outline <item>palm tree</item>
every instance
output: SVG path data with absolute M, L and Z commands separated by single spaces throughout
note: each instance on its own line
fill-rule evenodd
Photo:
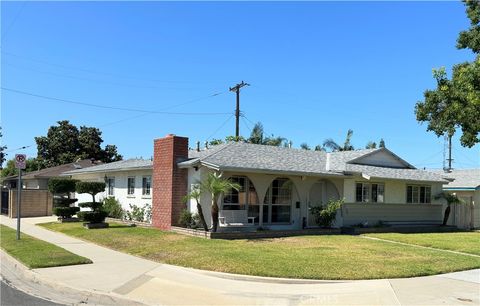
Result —
M 310 146 L 306 143 L 302 143 L 300 146 L 301 149 L 306 150 L 311 150 Z
M 377 145 L 376 142 L 370 141 L 369 141 L 365 147 L 367 149 L 376 149 Z
M 259 122 L 257 122 L 254 126 L 251 132 L 250 137 L 248 140 L 249 143 L 256 144 L 263 144 L 263 136 L 264 132 L 263 125 Z
M 443 221 L 442 225 L 446 225 L 449 218 L 450 213 L 451 209 L 451 204 L 458 204 L 463 202 L 454 194 L 451 194 L 446 192 L 442 192 L 435 196 L 435 199 L 445 199 L 447 203 L 447 208 L 445 209 Z
M 197 211 L 203 227 L 205 231 L 208 231 L 208 227 L 204 216 L 202 207 L 200 203 L 201 192 L 201 188 L 199 186 L 198 188 L 194 188 L 190 193 L 185 196 L 184 201 L 186 201 L 190 199 L 194 199 L 196 202 Z
M 212 232 L 217 232 L 219 212 L 218 201 L 221 195 L 229 190 L 234 189 L 238 191 L 241 187 L 239 184 L 229 181 L 231 180 L 223 179 L 221 174 L 210 172 L 208 175 L 206 182 L 202 183 L 200 187 L 201 191 L 210 193 L 212 201 L 211 205 L 212 227 Z
M 344 143 L 343 146 L 340 145 L 330 138 L 325 140 L 323 144 L 323 146 L 332 150 L 333 151 L 350 151 L 354 150 L 353 144 L 352 146 L 351 143 L 351 138 L 353 134 L 353 130 L 349 129 Z
M 264 137 L 264 132 L 263 125 L 259 122 L 257 122 L 254 126 L 251 132 L 250 136 L 247 140 L 247 142 L 254 144 L 268 145 L 273 146 L 279 146 L 283 144 L 286 139 L 282 137 L 272 135 L 269 137 Z

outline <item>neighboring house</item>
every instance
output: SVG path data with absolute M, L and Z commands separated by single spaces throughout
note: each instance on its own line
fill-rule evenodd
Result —
M 327 204 L 329 200 L 344 199 L 345 203 L 337 216 L 336 226 L 349 226 L 361 223 L 372 226 L 381 221 L 385 222 L 413 224 L 441 224 L 445 202 L 433 197 L 442 191 L 442 185 L 448 182 L 441 174 L 416 169 L 410 164 L 385 148 L 331 153 L 233 142 L 199 150 L 188 150 L 188 138 L 169 135 L 154 142 L 154 161 L 130 160 L 68 172 L 73 178 L 109 182 L 103 198 L 110 192 L 127 208 L 129 203 L 146 203 L 148 199 L 144 199 L 145 179 L 152 177 L 151 197 L 153 226 L 167 229 L 178 223 L 181 210 L 186 208 L 195 213 L 197 205 L 193 199 L 184 204 L 184 197 L 213 171 L 222 172 L 224 178 L 230 178 L 242 186 L 240 191 L 233 190 L 224 195 L 219 202 L 222 231 L 230 227 L 237 228 L 299 229 L 317 226 L 309 212 L 309 207 Z M 211 224 L 210 211 L 210 194 L 204 194 L 200 201 L 208 223 Z M 133 181 L 128 189 L 129 176 Z M 134 193 L 128 196 L 127 189 Z
M 64 172 L 76 169 L 83 169 L 97 165 L 102 162 L 93 161 L 88 159 L 75 162 L 26 173 L 22 175 L 22 183 L 21 212 L 23 217 L 45 216 L 52 215 L 52 208 L 53 204 L 52 197 L 48 190 L 48 182 L 51 178 L 60 177 Z M 16 217 L 16 194 L 18 176 L 13 176 L 2 178 L 2 186 L 1 213 L 12 217 Z
M 449 224 L 455 225 L 461 228 L 480 228 L 480 169 L 454 169 L 449 172 L 443 172 L 443 170 L 439 171 L 443 176 L 453 179 L 454 180 L 448 184 L 443 186 L 443 190 L 456 195 L 463 203 L 454 205 L 449 219 Z
M 151 180 L 153 162 L 151 160 L 135 159 L 129 159 L 96 166 L 84 169 L 78 169 L 66 172 L 64 174 L 76 180 L 106 182 L 106 189 L 104 193 L 100 193 L 95 197 L 99 201 L 107 197 L 115 197 L 121 204 L 123 209 L 130 210 L 129 204 L 142 207 L 146 204 L 152 205 Z M 79 203 L 84 202 L 90 202 L 92 199 L 90 195 L 86 194 L 76 194 Z

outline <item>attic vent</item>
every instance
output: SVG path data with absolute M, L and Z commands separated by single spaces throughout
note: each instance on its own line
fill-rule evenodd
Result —
M 82 167 L 78 164 L 73 164 L 74 168 L 77 169 L 82 169 Z

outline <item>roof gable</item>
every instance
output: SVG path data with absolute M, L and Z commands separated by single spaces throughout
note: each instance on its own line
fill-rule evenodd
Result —
M 382 148 L 377 150 L 373 151 L 351 160 L 347 161 L 348 164 L 352 164 L 373 166 L 393 168 L 404 169 L 415 169 L 415 167 L 404 160 L 386 148 Z

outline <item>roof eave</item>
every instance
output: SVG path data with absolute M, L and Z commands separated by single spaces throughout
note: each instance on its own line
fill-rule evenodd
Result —
M 86 174 L 97 173 L 107 173 L 114 172 L 131 171 L 146 170 L 150 170 L 154 168 L 151 166 L 145 166 L 143 167 L 130 167 L 126 168 L 110 169 L 95 170 L 91 171 L 73 172 L 70 171 L 62 173 L 61 176 L 69 176 Z

